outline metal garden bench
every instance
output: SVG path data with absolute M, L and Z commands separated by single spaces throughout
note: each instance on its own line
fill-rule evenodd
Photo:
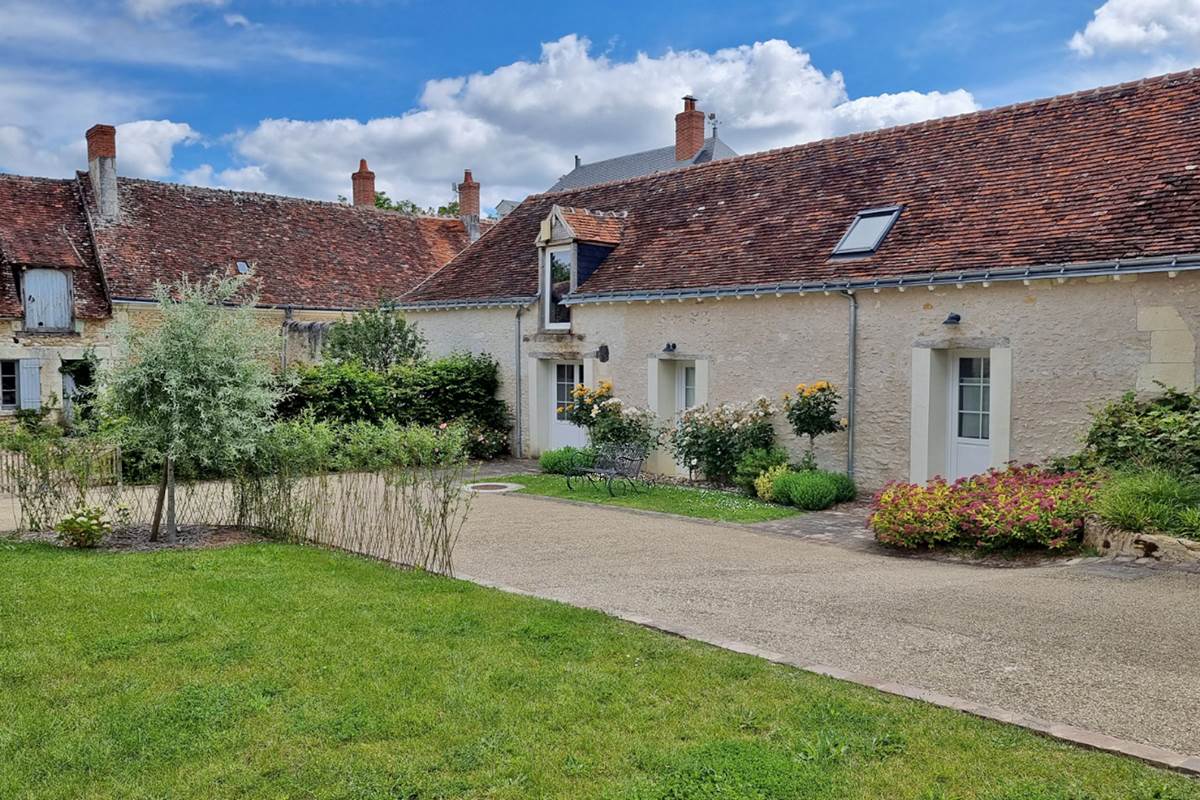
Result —
M 615 496 L 614 483 L 620 485 L 623 481 L 633 493 L 638 491 L 638 481 L 648 454 L 645 449 L 634 445 L 611 445 L 598 447 L 594 451 L 594 459 L 589 465 L 580 459 L 569 468 L 566 477 L 568 489 L 573 491 L 574 483 L 586 479 L 590 485 L 604 484 L 610 496 Z

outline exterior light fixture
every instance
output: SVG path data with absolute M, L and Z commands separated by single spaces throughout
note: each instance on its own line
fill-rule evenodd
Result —
M 669 342 L 665 344 L 662 352 L 667 353 L 675 353 L 677 346 L 675 342 Z
M 951 312 L 944 321 L 942 325 L 956 325 L 960 324 L 961 320 L 961 315 L 956 312 Z

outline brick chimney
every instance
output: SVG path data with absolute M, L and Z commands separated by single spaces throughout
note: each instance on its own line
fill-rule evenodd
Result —
M 704 113 L 696 109 L 696 98 L 689 95 L 683 97 L 684 105 L 684 110 L 675 116 L 675 161 L 691 160 L 695 157 L 703 146 L 705 138 L 705 120 Z
M 365 159 L 360 159 L 359 170 L 351 175 L 352 185 L 353 205 L 357 207 L 361 206 L 375 208 L 375 173 L 369 170 Z
M 459 215 L 467 231 L 470 243 L 476 241 L 480 235 L 480 184 L 473 180 L 471 171 L 467 168 L 464 172 L 463 181 L 458 186 Z
M 119 214 L 119 202 L 117 186 L 116 155 L 116 131 L 113 125 L 96 124 L 86 131 L 88 169 L 92 190 L 96 197 L 101 221 L 112 222 L 116 220 Z

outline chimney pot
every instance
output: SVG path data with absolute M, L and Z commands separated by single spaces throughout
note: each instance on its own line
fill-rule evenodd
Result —
M 85 135 L 87 143 L 88 171 L 93 193 L 95 194 L 100 220 L 107 222 L 115 221 L 119 214 L 119 203 L 116 164 L 116 129 L 113 125 L 97 124 L 88 129 Z
M 352 183 L 353 205 L 357 207 L 375 207 L 375 173 L 369 170 L 365 159 L 360 159 L 359 170 L 351 175 Z
M 696 98 L 687 94 L 683 99 L 685 109 L 675 116 L 675 161 L 686 161 L 694 159 L 703 146 L 705 137 L 705 118 L 703 112 L 696 109 Z

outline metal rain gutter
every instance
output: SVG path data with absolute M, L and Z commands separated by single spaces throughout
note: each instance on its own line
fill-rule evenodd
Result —
M 436 310 L 443 310 L 465 308 L 481 308 L 522 307 L 530 305 L 536 301 L 536 296 L 528 297 L 514 297 L 479 299 L 468 299 L 429 301 L 422 301 L 396 304 L 398 309 L 411 311 Z
M 640 291 L 622 291 L 567 295 L 562 302 L 568 305 L 626 302 L 660 302 L 715 298 L 817 293 L 827 294 L 896 288 L 901 291 L 911 288 L 974 284 L 988 285 L 992 283 L 1056 279 L 1062 282 L 1072 278 L 1103 277 L 1118 277 L 1127 274 L 1168 273 L 1173 277 L 1175 272 L 1200 270 L 1200 254 L 1055 265 L 956 272 L 947 271 L 920 275 L 851 280 L 814 282 L 788 282 L 773 284 L 749 284 L 693 288 Z

